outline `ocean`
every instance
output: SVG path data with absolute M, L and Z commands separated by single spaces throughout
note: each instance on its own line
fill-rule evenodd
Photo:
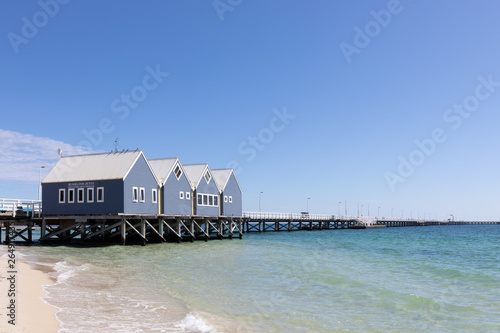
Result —
M 472 226 L 439 226 L 352 230 L 331 230 L 246 234 L 240 239 L 175 244 L 169 243 L 140 246 L 40 246 L 18 247 L 24 261 L 48 270 L 57 282 L 45 288 L 48 293 L 45 301 L 59 308 L 57 316 L 62 328 L 60 332 L 370 332 L 500 332 L 500 225 L 476 225 Z

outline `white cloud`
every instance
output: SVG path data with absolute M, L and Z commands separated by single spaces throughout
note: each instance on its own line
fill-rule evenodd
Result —
M 38 182 L 40 166 L 46 166 L 46 169 L 42 171 L 42 176 L 47 173 L 58 160 L 59 156 L 57 152 L 59 148 L 63 151 L 64 156 L 70 155 L 92 153 L 89 149 L 85 147 L 74 146 L 63 142 L 43 137 L 38 137 L 28 134 L 23 134 L 18 132 L 0 129 L 0 181 Z

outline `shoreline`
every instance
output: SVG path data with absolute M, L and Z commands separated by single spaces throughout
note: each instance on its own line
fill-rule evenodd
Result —
M 7 245 L 0 245 L 0 296 L 0 308 L 5 309 L 0 312 L 0 331 L 8 333 L 27 332 L 51 333 L 56 332 L 61 328 L 56 318 L 56 313 L 59 309 L 47 303 L 44 299 L 47 295 L 45 287 L 56 283 L 47 273 L 32 267 L 28 264 L 23 262 L 22 257 L 18 252 L 13 252 L 16 256 L 15 267 L 12 274 L 7 272 L 11 271 L 8 260 L 5 256 L 9 249 Z M 15 326 L 8 322 L 13 319 L 8 316 L 7 308 L 13 301 L 15 305 Z M 9 294 L 10 284 L 9 277 L 15 277 L 15 296 L 11 291 Z

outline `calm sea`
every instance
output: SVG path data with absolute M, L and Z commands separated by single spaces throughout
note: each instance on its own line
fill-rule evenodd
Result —
M 60 308 L 57 316 L 63 328 L 61 332 L 452 332 L 500 332 L 500 226 L 443 226 L 392 228 L 368 230 L 342 230 L 287 232 L 244 235 L 243 239 L 175 244 L 153 244 L 145 246 L 72 247 L 68 246 L 17 248 L 25 255 L 22 260 L 47 266 L 58 283 L 46 288 L 48 292 L 47 302 Z

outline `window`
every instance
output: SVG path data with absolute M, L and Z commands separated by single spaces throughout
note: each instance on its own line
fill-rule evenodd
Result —
M 218 196 L 214 196 L 213 202 L 214 200 L 214 206 L 218 206 Z
M 97 190 L 97 202 L 104 202 L 104 187 L 98 187 Z
M 228 196 L 224 196 L 224 202 L 227 203 L 228 201 Z
M 84 189 L 82 188 L 78 188 L 78 203 L 83 203 L 84 201 Z
M 93 203 L 94 201 L 94 188 L 87 188 L 87 202 L 89 203 Z
M 208 184 L 210 182 L 211 176 L 208 170 L 207 170 L 204 176 L 205 180 L 207 183 Z
M 208 195 L 204 194 L 203 197 L 203 205 L 208 205 Z
M 213 196 L 210 195 L 208 198 L 209 200 L 208 205 L 211 206 L 213 205 Z
M 229 196 L 229 203 L 232 203 L 232 196 Z
M 74 189 L 72 188 L 70 189 L 68 189 L 68 203 L 74 203 L 75 199 L 74 198 Z
M 185 192 L 181 191 L 179 193 L 179 199 L 184 199 L 184 193 Z
M 65 189 L 59 189 L 59 203 L 65 203 Z
M 178 180 L 179 180 L 182 174 L 182 171 L 179 165 L 177 164 L 174 170 L 174 174 L 177 179 Z
M 198 205 L 202 205 L 202 196 L 203 198 L 202 194 L 198 194 L 197 196 L 198 200 Z
M 185 195 L 186 200 L 190 200 L 190 192 L 186 192 Z
M 138 189 L 137 187 L 133 187 L 132 196 L 132 201 L 134 202 L 138 202 Z
M 157 189 L 152 189 L 152 203 L 157 203 Z
M 145 188 L 140 188 L 140 202 L 145 202 Z

